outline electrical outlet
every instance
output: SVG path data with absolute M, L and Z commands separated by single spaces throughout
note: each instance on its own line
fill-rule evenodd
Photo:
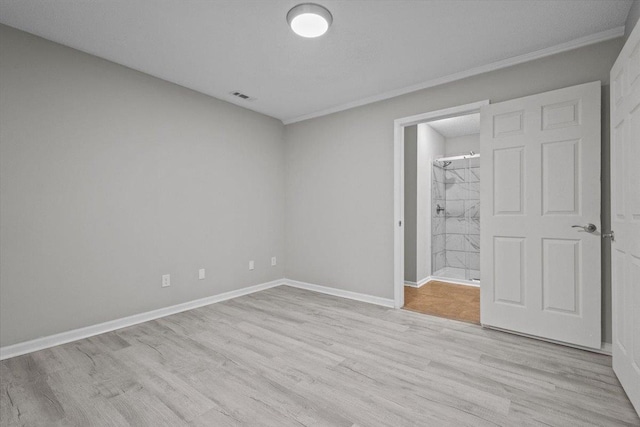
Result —
M 271 260 L 271 266 L 275 266 L 277 265 L 277 261 L 276 257 L 272 257 Z
M 249 262 L 249 270 L 254 270 L 254 261 L 252 260 L 250 261 Z
M 201 269 L 199 269 L 198 276 L 199 280 L 201 280 L 205 279 L 205 269 L 203 268 Z
M 170 274 L 164 274 L 166 275 L 162 275 L 162 287 L 166 287 L 170 286 Z

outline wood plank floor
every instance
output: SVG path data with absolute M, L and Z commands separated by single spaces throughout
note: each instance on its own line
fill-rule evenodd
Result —
M 405 296 L 405 309 L 436 316 L 478 324 L 480 324 L 480 287 L 460 285 L 434 280 L 429 282 L 418 288 L 405 286 L 404 290 Z
M 285 426 L 496 426 L 547 425 L 560 426 L 640 426 L 640 421 L 612 372 L 609 357 L 482 328 L 474 325 L 401 310 L 395 310 L 283 286 L 0 362 L 0 425 L 5 426 L 235 426 L 242 425 Z

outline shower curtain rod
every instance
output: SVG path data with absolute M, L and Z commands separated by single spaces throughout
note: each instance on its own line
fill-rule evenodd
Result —
M 462 155 L 457 156 L 445 157 L 436 159 L 436 161 L 450 161 L 462 159 L 479 158 L 481 154 L 477 153 L 472 154 Z

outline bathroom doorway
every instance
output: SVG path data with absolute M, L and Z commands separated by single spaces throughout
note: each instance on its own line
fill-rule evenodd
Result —
M 404 220 L 403 235 L 402 308 L 427 314 L 479 324 L 480 320 L 480 148 L 480 120 L 479 105 L 458 107 L 459 112 L 440 115 L 436 112 L 420 121 L 403 127 L 403 212 Z

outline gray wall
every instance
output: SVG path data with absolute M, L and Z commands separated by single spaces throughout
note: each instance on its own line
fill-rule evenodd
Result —
M 278 121 L 30 35 L 0 25 L 0 285 L 0 345 L 6 345 L 224 292 L 283 277 L 389 298 L 393 297 L 393 119 L 486 99 L 496 102 L 595 80 L 607 81 L 609 70 L 623 43 L 618 39 L 285 127 Z M 610 341 L 610 282 L 609 248 L 606 240 L 603 249 L 603 304 L 605 340 Z M 605 101 L 603 115 L 603 201 L 609 199 L 608 154 L 608 116 Z M 160 288 L 160 275 L 172 274 L 172 287 Z M 607 227 L 610 206 L 603 204 L 603 228 Z M 197 268 L 207 268 L 207 279 L 197 281 Z M 278 256 L 278 267 L 269 266 L 270 256 Z M 248 271 L 248 260 L 256 260 L 256 270 Z
M 418 156 L 417 133 L 417 126 L 409 126 L 404 129 L 404 239 L 404 281 L 417 282 L 417 221 L 418 175 Z
M 285 126 L 287 175 L 286 181 L 286 248 L 287 264 L 285 273 L 288 278 L 393 299 L 393 211 L 393 120 L 399 118 L 487 99 L 497 102 L 597 80 L 608 82 L 609 71 L 622 46 L 623 39 L 616 39 L 515 66 L 326 116 Z M 604 340 L 610 341 L 609 275 L 603 285 Z M 603 200 L 609 197 L 608 181 L 603 179 Z M 608 134 L 603 137 L 603 152 L 608 151 Z M 610 258 L 603 258 L 603 265 L 607 268 Z
M 444 137 L 425 124 L 405 128 L 404 151 L 404 185 L 404 220 L 405 250 L 404 257 L 405 281 L 417 283 L 428 277 L 432 272 L 431 249 L 431 212 L 432 208 L 431 199 L 432 195 L 431 180 L 431 165 L 434 159 L 444 154 Z
M 6 345 L 249 286 L 283 277 L 284 249 L 284 148 L 282 123 L 276 120 L 232 105 L 115 64 L 0 25 L 0 257 L 0 345 Z M 161 274 L 171 273 L 172 286 L 161 289 Z M 197 269 L 206 267 L 207 279 L 197 280 Z M 270 256 L 278 256 L 279 266 L 270 267 Z M 248 260 L 256 262 L 255 271 L 248 271 Z
M 625 27 L 625 39 L 627 39 L 637 23 L 640 18 L 640 0 L 634 0 L 626 20 Z

